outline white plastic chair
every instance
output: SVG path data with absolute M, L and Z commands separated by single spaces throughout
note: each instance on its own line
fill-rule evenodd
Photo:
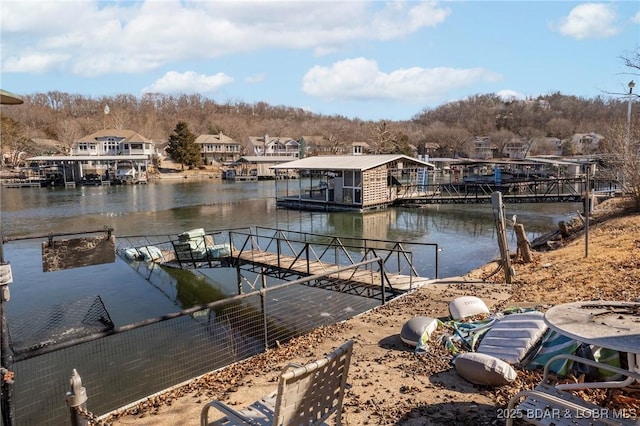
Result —
M 273 392 L 243 409 L 236 411 L 220 401 L 211 401 L 204 406 L 201 412 L 201 426 L 221 426 L 244 425 L 277 426 L 323 425 L 325 421 L 335 413 L 335 425 L 341 425 L 342 404 L 354 341 L 350 340 L 321 359 L 302 366 L 294 364 L 287 366 L 281 374 L 277 391 Z M 224 413 L 225 417 L 212 423 L 208 422 L 208 413 L 211 406 Z

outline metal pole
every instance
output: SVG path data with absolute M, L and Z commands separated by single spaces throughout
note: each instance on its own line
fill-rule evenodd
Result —
M 0 371 L 1 375 L 0 394 L 0 414 L 4 426 L 13 426 L 14 413 L 13 400 L 13 373 L 11 369 L 13 365 L 13 359 L 9 351 L 9 346 L 8 325 L 6 320 L 5 303 L 9 301 L 10 295 L 8 284 L 12 282 L 12 276 L 10 264 L 4 262 L 3 245 L 3 236 L 1 224 L 0 225 L 0 333 Z M 0 100 L 0 104 L 13 105 L 23 104 L 22 98 L 9 92 L 3 91 Z
M 627 119 L 625 133 L 625 145 L 623 151 L 623 157 L 629 155 L 630 144 L 631 139 L 630 135 L 631 125 L 632 98 L 633 94 L 633 89 L 635 85 L 633 80 L 628 83 L 629 91 L 628 96 L 627 115 Z M 626 193 L 626 177 L 625 166 L 622 169 L 622 195 L 624 196 Z
M 10 352 L 9 345 L 9 340 L 8 325 L 6 317 L 5 304 L 10 300 L 10 294 L 9 285 L 12 281 L 12 273 L 10 264 L 4 262 L 3 247 L 3 239 L 2 230 L 0 224 L 0 355 L 0 365 L 1 382 L 0 389 L 0 411 L 2 418 L 3 426 L 13 426 L 14 424 L 13 383 L 14 374 L 12 370 L 13 364 L 13 358 Z
M 626 136 L 627 142 L 631 141 L 630 140 L 630 125 L 631 121 L 632 101 L 632 92 L 635 85 L 635 84 L 632 80 L 628 85 L 629 88 L 628 99 L 627 117 Z
M 589 218 L 591 209 L 590 202 L 591 204 L 590 195 L 590 173 L 591 165 L 589 164 L 586 171 L 586 181 L 585 204 L 585 238 L 585 259 L 589 255 L 588 251 L 589 245 Z
M 75 369 L 73 369 L 70 381 L 70 389 L 66 394 L 66 402 L 70 411 L 71 426 L 87 426 L 89 423 L 87 417 L 82 414 L 82 412 L 86 412 L 86 404 L 87 398 L 86 389 L 82 385 L 81 377 Z

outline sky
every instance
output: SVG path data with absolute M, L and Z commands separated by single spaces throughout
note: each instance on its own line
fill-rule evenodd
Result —
M 583 2 L 567 1 L 458 1 L 196 0 L 97 1 L 93 0 L 1 0 L 0 5 L 0 88 L 22 96 L 56 91 L 96 98 L 126 94 L 140 97 L 149 92 L 169 95 L 198 94 L 219 103 L 259 103 L 297 108 L 319 114 L 365 120 L 408 120 L 426 110 L 476 95 L 495 93 L 508 98 L 523 99 L 559 92 L 584 98 L 625 95 L 630 80 L 640 81 L 640 75 L 624 65 L 622 57 L 633 57 L 640 48 L 640 1 Z

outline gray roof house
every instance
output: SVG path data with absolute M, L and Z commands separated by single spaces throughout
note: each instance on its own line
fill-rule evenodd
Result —
M 299 157 L 300 151 L 300 142 L 290 137 L 270 137 L 268 134 L 262 137 L 257 137 L 253 136 L 249 137 L 249 144 L 253 151 L 254 155 L 259 156 L 287 156 L 296 158 Z
M 243 148 L 242 144 L 227 136 L 221 132 L 218 134 L 204 134 L 197 137 L 195 143 L 199 146 L 202 160 L 207 164 L 231 162 L 236 161 L 242 154 Z

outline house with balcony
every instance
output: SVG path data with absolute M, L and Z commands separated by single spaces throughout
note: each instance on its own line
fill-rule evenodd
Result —
M 150 140 L 131 130 L 117 129 L 104 129 L 83 137 L 74 142 L 71 151 L 71 156 L 104 156 L 127 155 L 141 155 L 148 156 L 149 159 L 157 153 L 154 143 Z
M 600 144 L 604 138 L 603 136 L 592 132 L 588 133 L 577 133 L 572 136 L 571 141 L 574 151 L 573 155 L 589 155 L 598 152 L 600 148 Z
M 476 136 L 471 143 L 473 152 L 472 157 L 478 159 L 488 159 L 493 158 L 493 154 L 491 141 L 488 136 Z
M 197 137 L 195 142 L 199 147 L 203 164 L 230 163 L 239 159 L 242 155 L 244 148 L 241 143 L 238 142 L 221 132 L 217 134 L 204 134 Z
M 527 155 L 530 147 L 528 143 L 524 139 L 518 138 L 513 138 L 513 139 L 505 143 L 502 154 L 511 159 L 524 159 Z
M 300 156 L 301 144 L 299 141 L 289 137 L 272 137 L 267 134 L 260 137 L 250 136 L 248 143 L 255 156 L 270 156 L 298 158 Z
M 308 135 L 302 136 L 301 140 L 305 149 L 305 156 L 317 156 L 340 155 L 351 155 L 355 150 L 353 147 L 337 140 L 332 140 L 326 137 L 318 135 Z
M 117 183 L 146 183 L 147 177 L 147 172 L 151 170 L 153 163 L 159 156 L 154 143 L 150 140 L 131 130 L 119 129 L 104 129 L 83 137 L 74 142 L 70 150 L 70 155 L 63 156 L 51 155 L 42 155 L 27 159 L 42 168 L 50 168 L 55 167 L 60 173 L 65 186 L 79 184 L 85 181 L 87 176 L 91 175 L 102 184 L 113 181 Z

